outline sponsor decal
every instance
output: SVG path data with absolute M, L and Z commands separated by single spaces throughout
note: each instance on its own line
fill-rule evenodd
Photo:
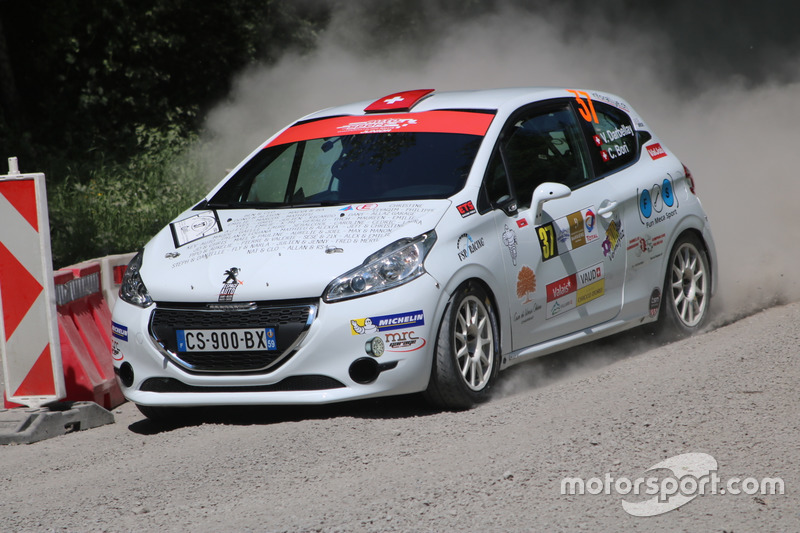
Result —
M 377 358 L 381 356 L 385 351 L 385 345 L 383 341 L 380 337 L 374 337 L 365 343 L 365 350 L 367 354 Z
M 360 205 L 356 207 L 356 210 L 361 211 L 366 211 L 374 209 L 378 207 L 378 203 L 369 203 L 371 204 L 366 204 Z
M 649 312 L 650 316 L 655 318 L 658 314 L 661 301 L 661 290 L 657 287 L 652 290 L 649 302 Z
M 654 249 L 664 243 L 665 234 L 662 234 L 652 237 L 648 234 L 641 236 L 635 237 L 629 241 L 627 249 L 629 251 L 633 250 L 637 258 L 640 257 L 644 254 L 651 255 Z M 651 256 L 652 259 L 661 255 L 661 254 L 657 256 Z
M 456 206 L 458 211 L 462 218 L 465 218 L 471 215 L 476 213 L 476 210 L 472 202 L 473 201 L 468 201 Z
M 637 189 L 637 196 L 639 200 L 639 209 L 640 221 L 649 228 L 676 215 L 679 204 L 677 197 L 674 193 L 674 185 L 670 175 L 659 184 L 655 184 L 650 187 L 641 190 Z M 665 213 L 661 213 L 666 205 L 667 208 L 676 208 Z
M 180 221 L 171 223 L 170 227 L 175 247 L 177 248 L 211 235 L 221 232 L 222 228 L 216 212 L 210 210 L 201 212 Z
M 128 340 L 128 328 L 125 326 L 112 321 L 111 326 L 112 332 L 112 336 L 117 339 L 127 342 Z
M 238 286 L 244 283 L 237 278 L 241 270 L 239 267 L 232 267 L 224 272 L 225 278 L 219 294 L 218 302 L 229 302 L 233 300 L 234 294 Z
M 602 243 L 603 254 L 611 261 L 613 261 L 617 251 L 622 243 L 624 242 L 624 232 L 621 219 L 612 220 L 609 224 L 604 241 Z
M 646 146 L 646 149 L 652 160 L 656 160 L 667 156 L 667 154 L 660 144 L 661 143 L 656 143 L 652 145 Z
M 547 285 L 546 292 L 548 311 L 546 319 L 550 319 L 562 313 L 587 303 L 602 296 L 604 292 L 604 266 L 602 262 L 577 272 Z
M 116 361 L 120 361 L 124 360 L 124 356 L 121 351 L 119 343 L 116 339 L 112 339 L 112 345 L 111 350 L 112 358 Z
M 513 321 L 522 324 L 528 322 L 534 318 L 536 311 L 541 310 L 542 306 L 537 303 L 535 304 L 524 308 L 519 312 L 515 312 L 513 316 Z
M 593 206 L 584 209 L 537 227 L 537 234 L 542 254 L 543 262 L 600 239 Z
M 506 224 L 504 226 L 504 230 L 502 234 L 502 241 L 509 250 L 513 266 L 516 266 L 517 252 L 517 238 L 515 232 Z
M 528 222 L 526 218 L 520 218 L 520 219 L 516 221 L 518 228 L 522 228 L 528 226 Z
M 483 236 L 475 241 L 469 234 L 465 233 L 459 237 L 457 242 L 458 256 L 460 261 L 467 259 L 470 255 L 481 248 L 485 245 Z
M 594 213 L 590 208 L 586 212 L 584 219 L 586 234 L 591 235 L 594 229 L 596 218 Z
M 523 266 L 518 273 L 516 292 L 517 298 L 524 299 L 523 303 L 526 304 L 532 302 L 530 295 L 535 292 L 536 286 L 536 278 L 535 274 L 531 268 L 527 266 Z
M 180 253 L 178 252 L 169 252 L 164 255 L 165 259 L 174 259 L 180 256 Z
M 368 120 L 362 120 L 351 122 L 337 126 L 337 131 L 338 135 L 374 133 L 385 133 L 399 130 L 406 127 L 417 124 L 417 120 L 413 118 L 408 118 L 391 117 Z
M 385 345 L 387 346 L 387 351 L 396 352 L 409 352 L 418 350 L 426 345 L 426 339 L 416 336 L 414 330 L 410 330 L 408 331 L 392 332 L 384 334 Z
M 353 210 L 353 206 L 351 204 L 340 209 L 339 211 L 348 211 Z
M 351 335 L 361 335 L 383 331 L 387 331 L 422 326 L 424 325 L 424 315 L 422 310 L 413 311 L 413 312 L 397 314 L 377 316 L 350 320 Z

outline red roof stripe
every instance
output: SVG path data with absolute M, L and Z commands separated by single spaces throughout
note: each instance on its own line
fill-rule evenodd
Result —
M 401 132 L 427 132 L 484 135 L 494 117 L 492 114 L 456 111 L 426 111 L 428 112 L 402 114 L 336 117 L 300 124 L 289 128 L 272 141 L 269 146 L 284 144 L 305 140 L 359 134 Z

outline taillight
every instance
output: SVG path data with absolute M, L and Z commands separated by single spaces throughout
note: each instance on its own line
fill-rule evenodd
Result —
M 693 177 L 690 171 L 686 166 L 687 165 L 683 164 L 683 168 L 685 173 L 686 179 L 689 185 L 689 188 L 692 194 L 696 194 L 695 189 L 695 185 Z

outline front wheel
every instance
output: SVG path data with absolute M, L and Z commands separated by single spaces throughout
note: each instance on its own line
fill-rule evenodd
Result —
M 704 248 L 697 237 L 687 234 L 678 239 L 670 254 L 665 277 L 662 306 L 660 311 L 664 314 L 659 318 L 659 330 L 669 329 L 671 333 L 681 336 L 688 336 L 700 330 L 705 324 L 709 315 L 711 292 L 711 275 L 708 258 Z
M 488 398 L 489 391 L 498 373 L 500 352 L 497 321 L 491 301 L 485 291 L 475 283 L 468 283 L 459 288 L 452 297 L 441 323 L 436 343 L 432 373 L 425 395 L 429 402 L 446 409 L 467 409 Z

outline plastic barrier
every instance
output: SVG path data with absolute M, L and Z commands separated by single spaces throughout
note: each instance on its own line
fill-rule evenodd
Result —
M 64 268 L 69 270 L 79 269 L 97 263 L 100 265 L 100 284 L 103 297 L 109 310 L 113 309 L 124 274 L 130 261 L 135 255 L 135 253 L 122 254 L 112 255 L 88 260 L 82 263 Z
M 114 374 L 111 352 L 111 315 L 100 289 L 100 263 L 81 265 L 58 271 L 54 274 L 57 316 L 63 369 L 67 401 L 91 401 L 111 410 L 125 401 Z M 13 407 L 18 405 L 6 401 L 6 407 Z
M 60 331 L 67 333 L 69 348 L 65 345 L 65 335 L 61 335 L 62 360 L 65 376 L 67 400 L 74 401 L 88 400 L 93 401 L 108 409 L 118 406 L 125 401 L 115 377 L 111 353 L 111 314 L 101 291 L 100 282 L 100 263 L 95 263 L 70 268 L 74 279 L 58 278 L 64 270 L 58 272 L 55 281 Z M 70 348 L 74 354 L 74 359 L 66 355 Z M 88 361 L 83 352 L 91 356 Z M 78 336 L 73 335 L 77 330 Z

